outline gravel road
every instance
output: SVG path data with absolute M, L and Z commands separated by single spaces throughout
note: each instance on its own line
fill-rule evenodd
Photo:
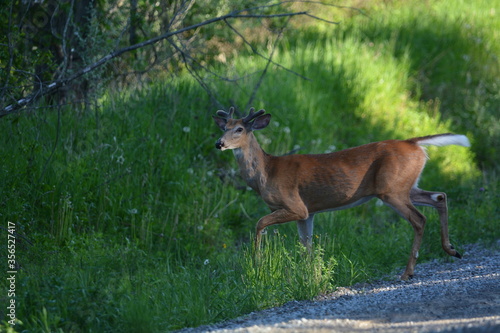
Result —
M 465 246 L 463 259 L 436 260 L 428 263 L 417 264 L 414 278 L 407 282 L 400 281 L 397 276 L 391 276 L 387 279 L 368 284 L 360 284 L 347 288 L 340 288 L 331 294 L 323 295 L 312 301 L 292 301 L 283 306 L 249 314 L 233 320 L 217 324 L 182 330 L 184 332 L 347 332 L 500 332 L 500 239 L 495 250 L 488 250 L 476 245 Z

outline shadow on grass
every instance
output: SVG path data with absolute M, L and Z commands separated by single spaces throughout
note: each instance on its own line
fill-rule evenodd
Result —
M 500 146 L 500 127 L 499 123 L 500 95 L 498 88 L 499 60 L 486 42 L 492 37 L 484 36 L 486 32 L 465 22 L 432 16 L 426 19 L 416 16 L 394 25 L 390 21 L 385 24 L 372 23 L 361 30 L 358 35 L 362 42 L 371 43 L 390 43 L 393 47 L 393 57 L 398 58 L 409 56 L 412 75 L 415 81 L 412 92 L 415 97 L 424 102 L 432 102 L 437 107 L 442 120 L 449 120 L 454 131 L 460 133 L 473 133 L 473 148 L 479 167 L 495 167 Z

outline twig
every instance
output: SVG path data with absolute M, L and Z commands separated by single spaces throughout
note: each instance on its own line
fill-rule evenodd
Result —
M 205 83 L 193 67 L 189 65 L 185 52 L 180 49 L 173 41 L 169 40 L 168 41 L 180 54 L 185 64 L 187 69 L 191 76 L 193 76 L 198 83 L 207 93 L 210 97 L 212 101 L 219 105 L 223 105 L 217 99 L 206 83 Z
M 91 71 L 103 65 L 111 60 L 120 56 L 125 53 L 147 46 L 183 33 L 192 30 L 221 21 L 229 19 L 236 19 L 241 18 L 245 19 L 252 18 L 273 18 L 286 17 L 290 18 L 302 15 L 317 18 L 305 11 L 294 12 L 278 14 L 251 14 L 251 11 L 279 6 L 285 3 L 294 2 L 301 2 L 299 1 L 284 1 L 278 3 L 246 9 L 234 11 L 228 14 L 217 17 L 164 34 L 150 39 L 112 52 L 93 63 L 76 72 L 68 77 L 56 80 L 44 86 L 27 96 L 17 100 L 16 102 L 4 107 L 0 111 L 0 117 L 2 117 L 16 112 L 22 108 L 36 101 L 40 98 L 51 93 L 86 74 Z M 329 23 L 336 24 L 336 22 L 320 19 Z M 250 14 L 241 14 L 245 12 Z
M 241 37 L 244 43 L 250 47 L 253 53 L 271 62 L 278 67 L 283 69 L 305 80 L 311 81 L 310 80 L 310 79 L 290 69 L 285 67 L 280 64 L 273 61 L 267 57 L 258 52 L 248 40 L 236 29 L 226 20 L 224 20 L 224 21 L 229 28 L 236 34 L 240 37 Z
M 300 3 L 317 4 L 322 6 L 326 6 L 339 8 L 342 9 L 348 9 L 356 11 L 363 15 L 367 17 L 370 17 L 365 12 L 360 9 L 355 7 L 339 5 L 326 3 L 318 1 L 300 0 L 285 0 L 287 1 L 283 1 L 279 4 L 290 3 Z M 332 22 L 336 24 L 339 22 Z
M 272 49 L 265 67 L 259 79 L 252 92 L 252 94 L 249 100 L 245 109 L 247 109 L 251 106 L 259 88 L 262 83 L 270 64 L 273 63 L 272 59 L 274 55 L 275 50 L 279 40 L 281 39 L 283 32 L 283 31 L 288 24 L 290 19 L 290 17 L 285 24 L 280 31 L 280 32 L 277 37 Z

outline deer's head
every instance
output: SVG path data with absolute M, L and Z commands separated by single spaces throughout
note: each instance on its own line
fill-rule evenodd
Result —
M 265 110 L 260 110 L 256 112 L 254 108 L 251 108 L 248 115 L 240 119 L 233 119 L 234 109 L 232 106 L 228 112 L 221 110 L 217 111 L 216 116 L 213 116 L 215 122 L 224 133 L 221 138 L 218 139 L 215 145 L 217 149 L 223 150 L 240 148 L 246 145 L 248 138 L 252 131 L 262 129 L 268 126 L 271 118 L 271 114 L 265 114 Z

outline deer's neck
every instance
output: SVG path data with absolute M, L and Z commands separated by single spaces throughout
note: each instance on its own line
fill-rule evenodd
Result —
M 247 144 L 239 148 L 233 150 L 235 156 L 240 168 L 241 175 L 250 187 L 260 194 L 261 190 L 265 185 L 267 181 L 266 163 L 269 155 L 264 152 L 258 143 L 253 133 L 249 133 Z

